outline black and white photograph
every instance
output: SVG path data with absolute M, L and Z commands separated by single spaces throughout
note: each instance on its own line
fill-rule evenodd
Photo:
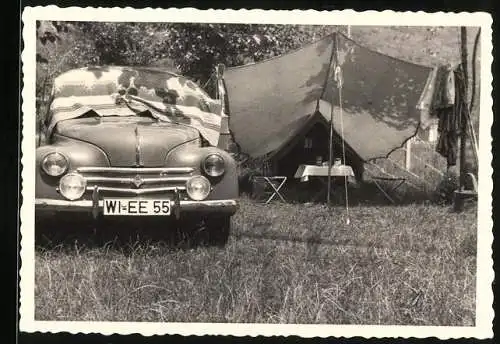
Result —
M 21 331 L 119 334 L 262 335 L 396 337 L 487 338 L 492 336 L 493 305 L 491 128 L 493 117 L 491 93 L 492 63 L 491 15 L 484 13 L 404 13 L 390 12 L 79 8 L 27 7 L 23 14 L 22 167 L 20 321 Z

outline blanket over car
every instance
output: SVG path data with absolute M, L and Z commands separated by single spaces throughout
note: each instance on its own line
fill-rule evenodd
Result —
M 132 116 L 138 113 L 148 111 L 159 120 L 187 125 L 196 128 L 200 133 L 211 145 L 216 146 L 219 139 L 221 123 L 221 107 L 220 102 L 211 98 L 197 85 L 191 80 L 158 68 L 122 67 L 89 67 L 71 70 L 58 76 L 54 81 L 50 110 L 51 114 L 48 129 L 50 133 L 59 121 L 80 117 L 92 113 L 98 116 Z

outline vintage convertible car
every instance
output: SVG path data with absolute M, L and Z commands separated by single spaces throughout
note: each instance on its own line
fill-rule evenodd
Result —
M 72 212 L 87 213 L 91 219 L 131 216 L 162 217 L 176 220 L 199 218 L 210 235 L 218 241 L 226 242 L 230 229 L 230 218 L 237 210 L 238 185 L 236 164 L 231 155 L 219 147 L 221 140 L 220 129 L 224 119 L 224 104 L 211 98 L 193 82 L 183 77 L 160 69 L 117 67 L 71 69 L 55 79 L 49 110 L 37 141 L 36 158 L 36 218 L 57 222 L 59 217 Z

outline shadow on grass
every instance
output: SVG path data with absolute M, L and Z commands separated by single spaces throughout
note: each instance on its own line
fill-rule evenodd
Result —
M 372 243 L 361 244 L 352 240 L 347 239 L 341 240 L 336 240 L 321 238 L 319 233 L 313 233 L 305 237 L 292 236 L 279 233 L 262 233 L 244 232 L 242 233 L 234 233 L 233 236 L 236 239 L 242 239 L 267 240 L 287 242 L 307 245 L 310 253 L 314 254 L 319 245 L 345 248 L 348 247 L 364 250 L 377 249 L 390 249 L 394 251 L 415 252 L 419 253 L 434 254 L 436 253 L 436 248 L 432 246 L 424 250 L 417 250 L 413 249 L 409 250 L 405 250 L 395 249 L 389 246 L 383 245 L 379 245 Z
M 114 247 L 126 253 L 133 250 L 137 243 L 149 243 L 164 246 L 173 250 L 189 249 L 207 245 L 203 234 L 205 229 L 199 223 L 185 219 L 181 221 L 176 221 L 172 219 L 144 218 L 116 218 L 111 220 L 102 218 L 94 220 L 88 216 L 71 214 L 72 217 L 58 218 L 57 223 L 52 222 L 47 219 L 36 221 L 35 228 L 35 246 L 44 249 L 72 249 L 76 246 L 89 248 Z

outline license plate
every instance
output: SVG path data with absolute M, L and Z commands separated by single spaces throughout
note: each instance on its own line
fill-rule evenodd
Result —
M 103 210 L 105 216 L 113 215 L 126 216 L 168 216 L 171 212 L 171 204 L 170 200 L 140 199 L 132 199 L 120 198 L 118 199 L 104 199 Z

